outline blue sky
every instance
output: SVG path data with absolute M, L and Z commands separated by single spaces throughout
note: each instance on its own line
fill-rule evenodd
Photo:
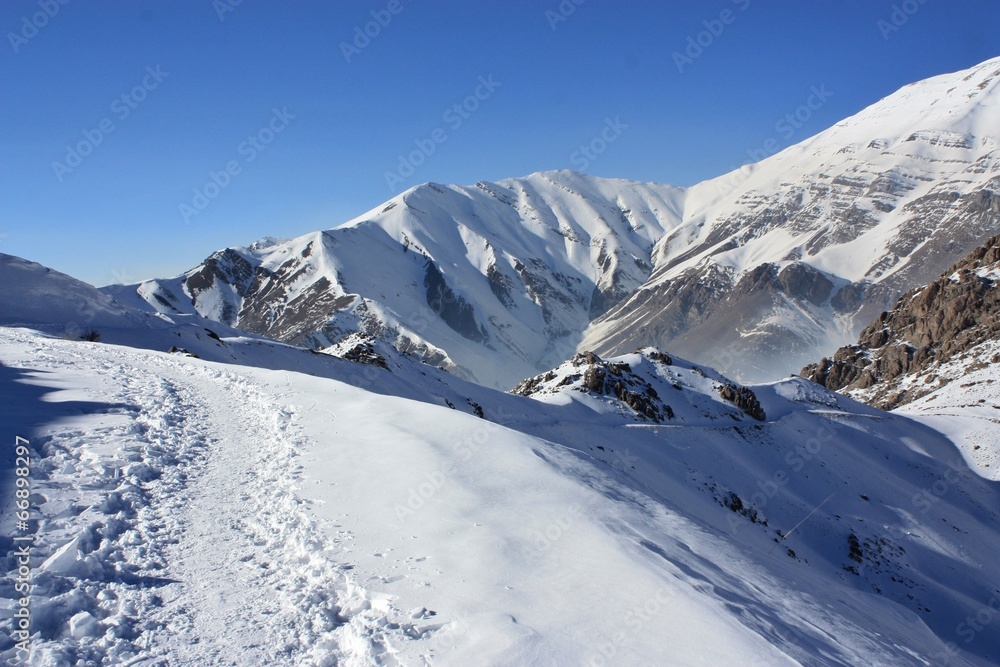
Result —
M 115 2 L 75 0 L 6 0 L 1 4 L 0 97 L 0 252 L 21 255 L 98 285 L 180 273 L 223 246 L 247 244 L 264 235 L 287 237 L 338 225 L 411 186 L 426 181 L 467 184 L 564 167 L 593 174 L 687 185 L 725 173 L 759 155 L 768 140 L 782 148 L 813 135 L 912 81 L 968 67 L 1000 54 L 1000 5 L 994 0 L 817 0 L 811 1 L 715 0 L 625 2 L 608 0 L 468 1 L 391 0 L 353 1 L 174 0 Z M 814 88 L 827 91 L 828 99 L 796 128 L 779 122 L 806 102 Z M 578 150 L 604 133 L 615 139 L 598 155 L 584 156 Z

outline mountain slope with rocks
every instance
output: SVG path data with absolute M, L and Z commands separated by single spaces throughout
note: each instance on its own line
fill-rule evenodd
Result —
M 936 280 L 901 297 L 893 308 L 883 313 L 863 331 L 857 344 L 842 347 L 831 357 L 803 368 L 802 376 L 873 405 L 913 417 L 950 436 L 971 466 L 987 478 L 1000 479 L 1000 378 L 996 377 L 1000 362 L 1000 236 L 994 236 Z
M 859 399 L 883 409 L 891 409 L 914 401 L 971 372 L 1000 363 L 1000 356 L 993 351 L 1000 339 L 1000 236 L 995 236 L 948 270 L 936 280 L 901 297 L 890 311 L 885 311 L 862 332 L 857 344 L 840 348 L 833 356 L 802 369 L 801 375 L 830 389 L 847 392 Z
M 750 381 L 779 377 L 853 339 L 870 320 L 907 290 L 926 283 L 1000 229 L 1000 58 L 972 68 L 911 84 L 825 131 L 756 164 L 689 189 L 683 221 L 658 242 L 653 256 L 654 272 L 643 287 L 593 322 L 580 346 L 615 354 L 652 343 Z
M 466 187 L 425 184 L 411 189 L 362 216 L 339 227 L 288 241 L 264 240 L 246 248 L 231 248 L 215 253 L 200 266 L 175 279 L 148 281 L 137 286 L 106 288 L 121 301 L 165 313 L 196 313 L 245 330 L 296 344 L 326 347 L 355 332 L 387 341 L 408 354 L 484 384 L 505 388 L 572 355 L 586 323 L 641 285 L 653 270 L 649 262 L 654 243 L 678 220 L 683 190 L 671 186 L 592 178 L 570 172 L 546 172 L 523 178 Z

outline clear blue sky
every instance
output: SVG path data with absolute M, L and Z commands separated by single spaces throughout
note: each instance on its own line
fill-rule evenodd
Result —
M 407 187 L 426 181 L 467 184 L 560 168 L 583 168 L 591 174 L 688 185 L 727 172 L 772 138 L 782 147 L 804 139 L 914 80 L 967 67 L 1000 54 L 1000 4 L 994 0 L 700 0 L 657 2 L 594 0 L 560 2 L 387 0 L 360 1 L 166 0 L 132 2 L 5 0 L 0 4 L 2 108 L 0 138 L 0 251 L 27 257 L 99 285 L 178 273 L 197 264 L 213 250 L 270 235 L 287 237 L 334 226 L 377 205 Z M 814 85 L 833 93 L 792 135 L 775 124 L 806 101 Z M 627 125 L 603 153 L 586 162 L 574 151 L 599 136 L 609 117 Z M 399 156 L 418 150 L 416 140 L 435 147 L 410 176 L 388 185 L 385 173 L 399 170 Z M 391 18 L 365 46 L 344 56 L 344 46 L 374 17 Z M 703 51 L 679 71 L 674 56 L 706 29 L 706 20 L 721 35 L 702 34 Z M 197 201 L 194 192 L 229 165 L 236 172 L 211 200 Z M 496 89 L 479 88 L 474 112 L 445 115 L 492 76 Z M 83 158 L 67 157 L 67 148 L 82 145 Z M 205 208 L 185 219 L 180 205 Z M 295 118 L 274 117 L 274 108 Z

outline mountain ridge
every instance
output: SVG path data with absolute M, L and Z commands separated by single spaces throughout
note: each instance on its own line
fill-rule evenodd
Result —
M 707 364 L 713 357 L 700 350 L 701 339 L 712 338 L 723 351 L 715 360 L 743 360 L 729 366 L 758 379 L 767 379 L 747 370 L 762 357 L 790 372 L 788 355 L 803 359 L 804 349 L 833 349 L 836 338 L 854 338 L 863 326 L 907 289 L 927 282 L 1000 228 L 1000 160 L 998 152 L 1000 57 L 957 73 L 943 75 L 909 85 L 821 133 L 749 167 L 694 187 L 708 187 L 718 180 L 738 182 L 724 198 L 691 211 L 686 222 L 659 241 L 656 273 L 643 288 L 593 323 L 580 346 L 602 352 L 620 352 L 654 342 Z M 758 299 L 741 313 L 725 292 L 732 289 Z M 670 312 L 668 303 L 679 294 L 688 294 L 684 312 Z M 798 261 L 800 277 L 780 283 L 777 276 Z M 818 304 L 814 296 L 817 283 L 827 294 Z M 701 283 L 723 287 L 702 290 Z M 656 311 L 667 305 L 666 317 Z
M 866 323 L 908 289 L 923 283 L 1000 229 L 1000 61 L 998 57 L 971 68 L 908 85 L 833 127 L 756 164 L 687 188 L 555 171 L 469 186 L 422 183 L 348 222 L 286 242 L 223 250 L 180 277 L 106 288 L 113 296 L 153 311 L 197 313 L 252 332 L 299 344 L 326 346 L 359 330 L 474 381 L 506 389 L 582 350 L 616 355 L 651 345 L 712 365 L 745 382 L 775 379 L 853 339 Z

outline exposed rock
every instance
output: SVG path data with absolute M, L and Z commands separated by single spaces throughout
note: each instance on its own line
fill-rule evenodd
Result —
M 929 371 L 985 341 L 1000 339 L 1000 236 L 994 236 L 934 281 L 901 297 L 891 311 L 884 312 L 862 331 L 857 344 L 840 348 L 834 355 L 802 369 L 801 375 L 830 389 L 863 392 L 857 396 L 878 407 L 889 409 L 916 399 L 940 385 Z M 920 374 L 927 375 L 923 382 L 903 382 L 908 378 Z
M 734 491 L 730 491 L 721 497 L 716 497 L 717 502 L 728 509 L 746 518 L 752 523 L 767 527 L 767 520 L 758 513 L 757 509 L 747 504 Z
M 671 357 L 664 353 L 657 350 L 647 351 L 646 356 L 654 361 L 660 362 L 665 365 L 673 365 L 673 361 Z
M 426 301 L 431 310 L 438 315 L 455 331 L 466 338 L 478 343 L 485 343 L 488 339 L 488 335 L 483 327 L 477 323 L 475 315 L 475 308 L 462 297 L 453 291 L 436 265 L 428 259 L 425 269 L 424 285 L 426 290 Z
M 576 354 L 571 361 L 574 366 L 578 366 L 584 364 L 596 364 L 602 361 L 600 357 L 589 351 L 585 351 Z
M 570 366 L 582 369 L 582 374 L 571 374 L 564 377 L 556 386 L 561 387 L 580 382 L 574 389 L 595 395 L 613 397 L 632 410 L 640 419 L 660 423 L 674 418 L 674 410 L 662 401 L 654 387 L 646 380 L 636 374 L 628 363 L 607 361 L 588 351 L 577 353 L 569 362 Z M 523 380 L 511 392 L 523 396 L 530 396 L 541 390 L 542 386 L 555 380 L 556 375 L 550 371 L 544 374 Z M 669 356 L 654 350 L 643 350 L 642 354 L 661 363 L 670 362 Z
M 213 287 L 217 280 L 221 283 L 231 285 L 237 296 L 246 297 L 255 278 L 255 267 L 237 251 L 232 249 L 226 249 L 212 254 L 197 271 L 188 276 L 186 286 L 193 303 L 197 306 L 200 295 Z M 224 302 L 221 309 L 216 315 L 216 319 L 224 323 L 232 325 L 237 321 L 238 309 L 235 303 Z
M 778 281 L 785 293 L 801 299 L 807 300 L 815 305 L 821 305 L 828 299 L 834 284 L 820 272 L 808 265 L 796 262 L 789 265 L 778 274 Z
M 376 366 L 389 371 L 389 367 L 387 361 L 382 355 L 378 354 L 371 342 L 359 343 L 339 355 L 344 359 L 354 362 Z
M 754 392 L 749 388 L 730 383 L 719 386 L 718 390 L 720 395 L 723 399 L 732 403 L 749 416 L 759 421 L 765 421 L 766 416 Z
M 865 297 L 866 283 L 849 283 L 837 291 L 831 300 L 831 305 L 837 313 L 850 313 L 858 310 L 862 305 Z

